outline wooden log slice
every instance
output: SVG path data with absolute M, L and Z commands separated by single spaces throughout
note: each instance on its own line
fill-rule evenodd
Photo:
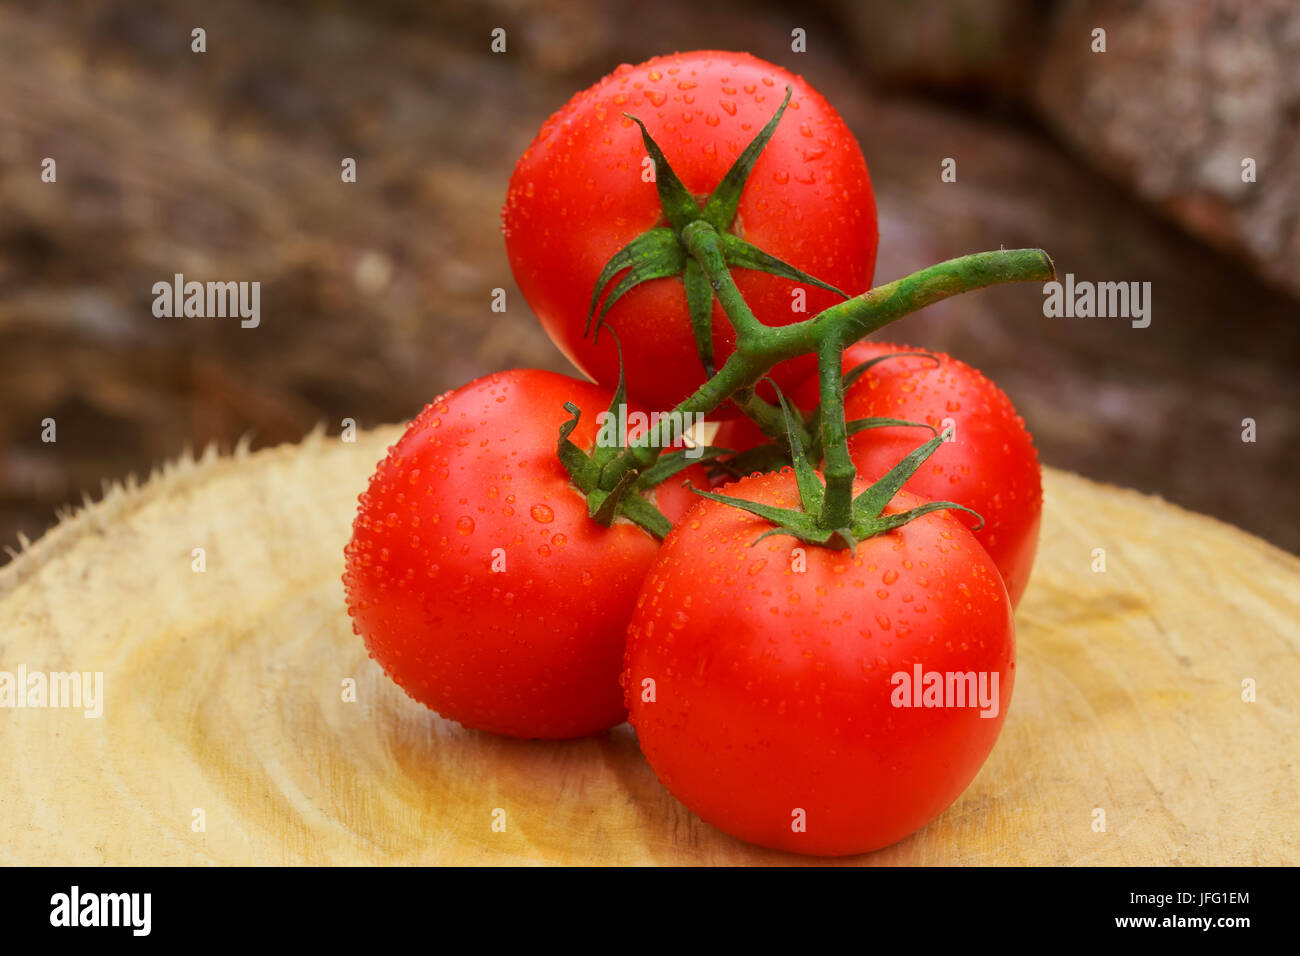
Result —
M 0 708 L 0 860 L 8 864 L 793 863 L 804 859 L 748 846 L 697 820 L 656 781 L 626 724 L 600 737 L 561 743 L 518 742 L 464 730 L 411 701 L 369 660 L 345 613 L 340 577 L 357 495 L 400 428 L 386 427 L 344 441 L 316 433 L 299 445 L 174 463 L 139 487 L 113 488 L 0 568 L 0 671 L 103 672 L 102 717 L 88 718 L 81 709 Z M 1290 864 L 1299 862 L 1300 560 L 1227 525 L 1143 495 L 1048 469 L 1043 537 L 1036 572 L 1018 615 L 1018 680 L 1005 729 L 986 766 L 963 796 L 934 822 L 898 845 L 848 862 L 896 864 Z M 204 548 L 206 571 L 193 571 L 195 548 Z M 1255 681 L 1256 701 L 1243 700 L 1243 681 Z M 497 809 L 505 811 L 506 831 L 492 830 Z M 1095 571 L 1095 548 L 1105 551 L 1105 571 Z M 355 701 L 344 700 L 348 678 L 355 680 Z

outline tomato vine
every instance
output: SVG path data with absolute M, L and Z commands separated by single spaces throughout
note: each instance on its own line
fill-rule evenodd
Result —
M 730 399 L 765 432 L 790 450 L 799 480 L 802 509 L 758 509 L 752 503 L 703 491 L 698 492 L 768 518 L 779 530 L 811 543 L 845 547 L 939 508 L 971 509 L 943 500 L 884 520 L 881 513 L 896 492 L 938 447 L 944 436 L 937 436 L 919 447 L 878 483 L 855 497 L 852 490 L 858 473 L 848 449 L 849 426 L 844 411 L 843 353 L 848 346 L 910 313 L 957 294 L 1002 283 L 1054 280 L 1056 267 L 1042 249 L 999 250 L 972 254 L 942 262 L 838 303 L 805 320 L 778 327 L 763 325 L 749 308 L 732 275 L 732 268 L 755 269 L 810 283 L 835 292 L 839 290 L 766 253 L 727 231 L 748 176 L 790 102 L 790 86 L 779 109 L 744 151 L 702 207 L 685 188 L 640 118 L 627 114 L 637 125 L 656 171 L 656 184 L 666 224 L 644 232 L 609 259 L 592 293 L 587 332 L 598 337 L 606 313 L 629 289 L 652 279 L 681 276 L 685 285 L 693 332 L 708 379 L 671 411 L 675 415 L 709 414 Z M 566 465 L 577 486 L 590 496 L 592 517 L 607 526 L 620 512 L 660 538 L 670 526 L 640 496 L 624 497 L 673 439 L 665 432 L 628 445 L 599 463 L 598 473 L 578 466 L 570 451 Z M 820 402 L 816 413 L 817 435 L 781 400 L 781 412 L 759 397 L 754 388 L 777 363 L 808 353 L 817 356 Z M 714 369 L 709 317 L 715 296 L 736 334 L 736 347 L 721 368 Z M 816 474 L 803 449 L 814 442 L 824 459 L 823 478 Z

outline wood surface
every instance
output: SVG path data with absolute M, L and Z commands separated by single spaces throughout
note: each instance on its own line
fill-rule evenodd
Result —
M 345 614 L 340 573 L 356 497 L 397 427 L 360 434 L 354 444 L 318 432 L 297 446 L 178 462 L 140 486 L 114 487 L 0 569 L 0 670 L 104 672 L 103 716 L 89 719 L 79 709 L 0 709 L 0 862 L 7 864 L 477 864 L 788 864 L 814 861 L 750 847 L 698 821 L 657 782 L 626 725 L 600 737 L 564 743 L 517 742 L 463 730 L 408 699 L 368 659 Z M 1228 526 L 1145 496 L 1049 469 L 1039 563 L 1018 616 L 1018 678 L 1004 731 L 989 761 L 966 793 L 931 825 L 894 847 L 846 862 L 875 864 L 1292 864 L 1299 862 L 1300 560 Z M 206 572 L 192 571 L 192 550 L 206 550 Z M 1256 702 L 1242 701 L 1246 679 L 1256 681 Z M 343 700 L 346 678 L 356 680 L 356 702 Z M 1093 571 L 1096 548 L 1105 548 L 1106 571 Z M 492 829 L 495 810 L 505 811 L 505 832 Z

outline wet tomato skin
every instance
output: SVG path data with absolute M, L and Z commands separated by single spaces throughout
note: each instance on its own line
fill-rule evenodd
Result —
M 618 681 L 626 627 L 636 593 L 658 550 L 658 541 L 638 527 L 621 519 L 606 529 L 588 517 L 586 500 L 573 486 L 555 454 L 558 429 L 570 416 L 563 403 L 575 402 L 584 413 L 571 439 L 588 451 L 596 438 L 595 413 L 606 410 L 612 394 L 595 385 L 546 371 L 516 370 L 483 377 L 436 399 L 417 416 L 377 468 L 359 502 L 343 578 L 355 632 L 363 637 L 371 657 L 415 700 L 468 727 L 522 738 L 563 738 L 594 734 L 626 719 Z M 656 488 L 655 501 L 670 520 L 682 515 L 697 499 L 677 481 Z M 695 465 L 682 476 L 701 485 L 704 474 Z
M 944 353 L 934 353 L 936 362 L 915 356 L 893 357 L 875 364 L 845 393 L 846 418 L 887 417 L 922 422 L 940 430 L 949 419 L 955 427 L 955 440 L 940 447 L 903 488 L 930 500 L 951 500 L 979 512 L 985 525 L 973 534 L 989 552 L 1005 578 L 1013 606 L 1017 606 L 1027 586 L 1037 550 L 1043 502 L 1041 470 L 1032 436 L 1008 396 L 981 371 Z M 888 427 L 862 431 L 850 437 L 849 450 L 861 477 L 873 480 L 880 477 L 930 435 L 918 428 Z M 869 360 L 902 352 L 923 351 L 907 346 L 867 340 L 845 351 L 844 368 L 846 372 Z M 796 391 L 796 402 L 810 408 L 817 402 L 818 386 L 814 376 Z M 971 515 L 957 516 L 972 529 L 978 523 Z
M 702 51 L 659 56 L 637 66 L 625 65 L 578 94 L 549 119 L 518 162 L 501 215 L 508 256 L 518 287 L 555 343 L 581 371 L 610 388 L 618 381 L 618 357 L 611 336 L 583 336 L 590 297 L 605 263 L 632 239 L 663 221 L 655 183 L 643 177 L 646 152 L 639 129 L 623 113 L 640 117 L 686 187 L 699 199 L 706 198 L 779 107 L 788 84 L 793 90 L 791 103 L 753 169 L 742 194 L 732 231 L 748 242 L 853 296 L 870 288 L 878 242 L 877 208 L 865 161 L 852 133 L 832 106 L 800 76 L 744 53 Z M 606 317 L 621 339 L 629 396 L 655 410 L 671 409 L 704 382 L 680 277 L 650 280 L 630 290 Z M 753 313 L 768 326 L 806 319 L 841 300 L 833 293 L 760 272 L 736 268 L 733 278 Z M 716 300 L 713 309 L 713 334 L 719 368 L 734 348 L 734 332 Z M 778 365 L 770 374 L 784 388 L 816 368 L 811 355 Z
M 1014 623 L 1004 584 L 988 554 L 949 512 L 936 512 L 858 545 L 855 556 L 775 536 L 753 543 L 770 524 L 724 504 L 705 500 L 674 527 L 642 589 L 629 630 L 624 679 L 630 716 L 643 752 L 665 786 L 695 814 L 728 833 L 766 847 L 828 857 L 860 853 L 895 843 L 933 819 L 963 793 L 990 753 L 1006 715 L 1014 679 Z M 998 680 L 997 713 L 986 718 L 973 708 L 901 708 L 893 706 L 894 675 L 920 664 L 925 672 L 982 672 Z M 797 502 L 793 475 L 788 471 L 749 477 L 725 487 L 725 493 L 787 507 Z M 912 508 L 922 500 L 902 491 L 889 509 Z

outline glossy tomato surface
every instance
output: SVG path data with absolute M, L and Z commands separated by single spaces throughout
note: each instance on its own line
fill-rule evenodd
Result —
M 655 182 L 643 179 L 645 152 L 639 129 L 624 113 L 640 117 L 686 187 L 699 199 L 706 198 L 779 107 L 787 85 L 794 89 L 791 103 L 754 168 L 741 197 L 732 231 L 747 241 L 853 296 L 867 290 L 872 280 L 878 237 L 876 207 L 866 165 L 854 136 L 828 102 L 799 76 L 747 54 L 706 51 L 661 56 L 636 66 L 625 65 L 574 98 L 547 121 L 514 170 L 503 212 L 503 229 L 512 270 L 522 292 L 557 346 L 585 373 L 610 388 L 618 381 L 617 353 L 611 337 L 583 338 L 592 289 L 607 261 L 634 237 L 663 222 Z M 705 380 L 693 337 L 681 278 L 649 280 L 627 293 L 606 317 L 621 339 L 630 396 L 656 411 L 672 408 Z M 840 300 L 834 294 L 808 285 L 802 312 L 795 312 L 797 283 L 755 271 L 734 269 L 737 285 L 759 321 L 776 326 L 807 318 Z M 735 335 L 715 300 L 713 326 L 719 367 L 733 348 Z M 793 384 L 814 366 L 806 356 L 774 370 L 779 385 Z
M 846 393 L 846 418 L 887 417 L 923 422 L 941 430 L 949 420 L 955 427 L 955 440 L 942 445 L 903 488 L 930 500 L 951 500 L 977 511 L 986 524 L 974 533 L 1002 571 L 1013 605 L 1018 605 L 1028 583 L 1037 549 L 1043 501 L 1041 471 L 1033 439 L 1009 398 L 998 386 L 978 370 L 943 353 L 933 353 L 938 363 L 923 357 L 896 357 L 875 363 Z M 863 478 L 877 479 L 931 435 L 917 428 L 887 427 L 862 431 L 850 438 L 850 453 Z M 918 349 L 888 343 L 862 342 L 845 351 L 845 372 L 865 361 Z M 800 388 L 795 399 L 806 408 L 818 401 L 815 376 Z M 967 514 L 958 518 L 972 528 L 978 523 Z
M 466 726 L 515 737 L 565 738 L 596 733 L 625 719 L 619 680 L 626 628 L 635 597 L 660 544 L 641 528 L 620 519 L 607 529 L 588 518 L 586 498 L 572 485 L 555 454 L 558 429 L 570 416 L 562 405 L 574 401 L 585 413 L 571 439 L 588 451 L 597 436 L 596 413 L 607 409 L 612 393 L 594 385 L 545 371 L 515 370 L 478 379 L 426 406 L 379 465 L 360 501 L 346 557 L 344 580 L 350 614 L 373 659 L 414 699 Z M 672 521 L 698 500 L 680 485 L 681 478 L 705 479 L 695 465 L 679 478 L 657 488 L 653 499 Z
M 629 631 L 624 679 L 631 718 L 644 753 L 664 785 L 699 817 L 736 837 L 767 847 L 818 855 L 854 855 L 894 843 L 927 823 L 952 803 L 973 779 L 994 745 L 1011 699 L 1015 662 L 1014 623 L 1003 581 L 988 555 L 963 525 L 947 512 L 934 512 L 888 533 L 859 543 L 855 553 L 807 545 L 787 537 L 758 538 L 770 524 L 725 504 L 705 500 L 680 521 L 668 538 L 639 595 Z M 944 706 L 902 706 L 900 674 L 915 675 L 919 667 L 923 686 L 929 673 L 983 675 L 988 707 L 956 705 L 957 697 L 939 697 Z M 727 494 L 789 508 L 798 502 L 789 470 L 746 478 L 725 488 Z M 888 510 L 913 508 L 922 500 L 901 492 Z

